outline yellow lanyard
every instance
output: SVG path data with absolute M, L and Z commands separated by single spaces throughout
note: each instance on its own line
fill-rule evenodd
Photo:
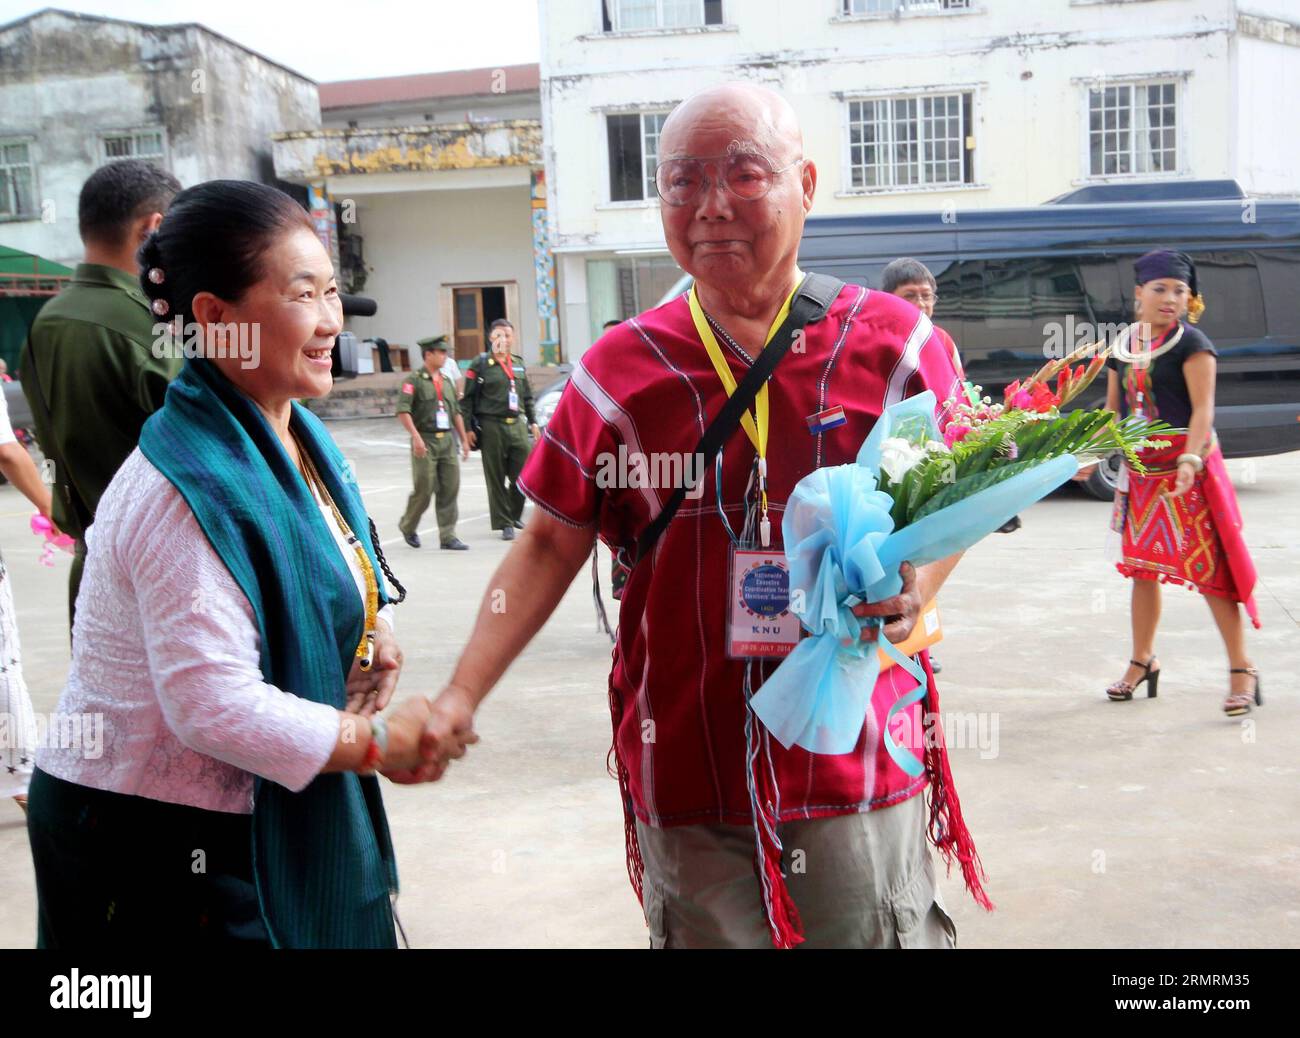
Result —
M 741 417 L 741 423 L 758 455 L 759 484 L 761 503 L 760 537 L 764 548 L 770 545 L 770 523 L 768 517 L 767 482 L 767 450 L 769 427 L 769 407 L 768 386 L 766 381 L 756 394 L 753 415 L 747 408 Z M 698 335 L 729 398 L 734 394 L 737 384 L 699 302 L 695 284 L 692 285 L 689 295 L 690 312 Z M 788 314 L 793 298 L 804 278 L 803 272 L 797 268 L 795 284 L 776 315 L 768 332 L 764 346 L 769 345 Z

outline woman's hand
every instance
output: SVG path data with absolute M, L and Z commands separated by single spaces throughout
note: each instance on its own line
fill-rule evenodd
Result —
M 388 733 L 388 747 L 382 763 L 381 773 L 395 782 L 411 783 L 421 781 L 429 781 L 440 777 L 447 763 L 422 750 L 422 738 L 430 713 L 430 702 L 425 696 L 415 696 L 406 700 L 385 717 Z
M 451 761 L 464 757 L 468 746 L 478 742 L 480 737 L 472 729 L 473 708 L 460 692 L 447 688 L 436 698 L 420 698 L 420 708 L 404 702 L 389 720 L 390 729 L 390 752 L 381 773 L 395 783 L 408 784 L 435 781 L 442 777 Z M 402 747 L 394 755 L 393 722 L 401 715 Z M 419 718 L 419 732 L 412 732 L 407 724 L 408 720 Z M 413 738 L 415 746 L 413 764 L 410 749 L 405 743 Z
M 368 717 L 386 708 L 391 699 L 400 675 L 404 657 L 393 634 L 381 619 L 376 628 L 375 657 L 370 671 L 361 671 L 359 660 L 353 662 L 346 687 L 347 696 L 346 712 Z
M 862 603 L 852 608 L 853 614 L 859 618 L 884 617 L 884 627 L 868 626 L 862 630 L 861 641 L 876 642 L 882 629 L 887 640 L 893 643 L 904 641 L 912 632 L 924 603 L 917 587 L 915 568 L 908 562 L 903 562 L 898 570 L 904 584 L 898 594 L 877 603 Z
M 1194 464 L 1190 462 L 1183 462 L 1178 465 L 1175 480 L 1175 488 L 1167 494 L 1168 498 L 1173 499 L 1181 496 L 1189 490 L 1193 484 L 1197 470 Z

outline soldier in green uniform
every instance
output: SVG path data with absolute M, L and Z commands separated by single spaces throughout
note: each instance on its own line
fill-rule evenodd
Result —
M 521 519 L 525 498 L 515 483 L 538 433 L 533 410 L 533 394 L 521 359 L 511 353 L 515 330 L 507 320 L 493 321 L 490 331 L 491 351 L 478 356 L 467 369 L 462 407 L 472 426 L 478 425 L 478 433 L 471 431 L 471 446 L 476 442 L 481 449 L 488 494 L 491 528 L 500 531 L 503 540 L 513 540 L 517 529 L 523 529 Z
M 412 465 L 414 488 L 399 527 L 408 545 L 418 549 L 421 545 L 416 527 L 433 498 L 436 502 L 436 514 L 441 548 L 445 550 L 467 550 L 469 546 L 457 537 L 455 527 L 458 515 L 457 499 L 460 477 L 453 428 L 459 436 L 462 459 L 468 456 L 469 444 L 454 386 L 442 373 L 448 355 L 446 335 L 420 340 L 423 366 L 405 379 L 398 394 L 397 417 L 411 437 Z
M 170 174 L 144 161 L 118 160 L 98 169 L 84 184 L 79 197 L 79 230 L 86 251 L 68 286 L 41 309 L 30 331 L 22 362 L 22 387 L 31 407 L 36 436 L 43 453 L 54 466 L 53 519 L 76 543 L 69 588 L 69 615 L 72 619 L 86 553 L 85 535 L 105 488 L 137 443 L 144 421 L 161 406 L 169 382 L 179 371 L 183 360 L 153 346 L 164 341 L 154 330 L 164 319 L 152 313 L 140 282 L 136 253 L 181 188 L 179 182 Z

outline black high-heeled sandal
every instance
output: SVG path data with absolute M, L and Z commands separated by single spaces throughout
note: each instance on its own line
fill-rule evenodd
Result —
M 1256 681 L 1253 691 L 1230 692 L 1224 703 L 1224 713 L 1229 716 L 1240 716 L 1251 712 L 1252 699 L 1255 706 L 1262 706 L 1261 681 L 1257 668 L 1230 668 L 1229 674 L 1242 673 L 1252 675 Z
M 1108 697 L 1113 701 L 1127 701 L 1132 699 L 1137 687 L 1145 682 L 1148 688 L 1147 693 L 1147 698 L 1155 698 L 1157 694 L 1158 681 L 1161 668 L 1151 669 L 1151 663 L 1155 661 L 1156 655 L 1152 655 L 1146 663 L 1135 660 L 1130 660 L 1131 664 L 1144 669 L 1146 673 L 1134 683 L 1121 680 L 1114 683 L 1106 689 Z

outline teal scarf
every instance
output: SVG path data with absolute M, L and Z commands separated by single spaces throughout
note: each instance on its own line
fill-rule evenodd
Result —
M 308 487 L 260 410 L 208 361 L 191 359 L 167 391 L 164 405 L 143 427 L 139 448 L 185 498 L 204 533 L 249 600 L 260 637 L 262 675 L 267 682 L 306 699 L 344 709 L 345 684 L 364 625 L 364 610 L 353 578 Z M 395 861 L 377 779 L 346 772 L 319 775 L 299 794 L 259 777 L 255 781 L 252 848 L 253 870 L 262 913 L 274 947 L 396 947 L 390 896 L 398 888 Z M 311 457 L 341 513 L 361 541 L 379 575 L 366 512 L 354 481 L 346 477 L 342 455 L 318 419 L 294 402 L 290 425 Z

